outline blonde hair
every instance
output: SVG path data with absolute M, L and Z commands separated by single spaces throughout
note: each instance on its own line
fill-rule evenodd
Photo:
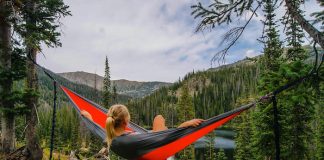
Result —
M 106 122 L 106 126 L 107 142 L 109 148 L 110 146 L 112 141 L 116 136 L 116 128 L 118 128 L 128 119 L 129 121 L 130 116 L 129 112 L 126 106 L 119 104 L 115 104 L 117 105 L 114 105 L 109 108 Z

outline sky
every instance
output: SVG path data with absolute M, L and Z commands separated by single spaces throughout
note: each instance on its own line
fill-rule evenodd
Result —
M 211 67 L 216 67 L 219 65 L 232 63 L 247 57 L 252 57 L 261 54 L 263 45 L 255 39 L 261 37 L 262 25 L 260 21 L 263 17 L 261 14 L 253 19 L 235 46 L 230 50 L 223 63 L 215 63 L 211 66 L 211 60 L 215 53 L 225 47 L 219 45 L 223 37 L 223 34 L 230 29 L 230 27 L 242 25 L 251 13 L 247 13 L 241 20 L 236 22 L 230 26 L 222 26 L 212 30 L 196 33 L 194 32 L 198 22 L 191 14 L 191 10 L 190 6 L 198 2 L 194 0 L 97 0 L 65 0 L 65 3 L 70 6 L 71 16 L 61 19 L 62 24 L 59 29 L 62 33 L 60 39 L 62 43 L 62 47 L 56 48 L 51 48 L 43 47 L 43 54 L 38 54 L 38 62 L 43 66 L 57 73 L 68 72 L 82 71 L 104 75 L 104 65 L 106 55 L 109 61 L 111 79 L 125 79 L 139 81 L 155 81 L 174 82 L 189 72 L 200 70 L 206 70 Z M 315 0 L 311 0 L 303 7 L 309 11 L 320 10 Z M 285 13 L 282 8 L 280 14 Z

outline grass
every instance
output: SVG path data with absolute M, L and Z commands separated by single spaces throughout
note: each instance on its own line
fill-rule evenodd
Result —
M 56 160 L 67 160 L 69 159 L 69 155 L 65 155 L 61 153 L 57 152 L 53 152 L 53 159 Z M 45 148 L 44 150 L 43 148 L 43 160 L 48 160 L 50 155 L 50 150 L 49 148 Z

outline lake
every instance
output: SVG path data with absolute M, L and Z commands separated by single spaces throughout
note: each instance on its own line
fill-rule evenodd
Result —
M 223 148 L 228 159 L 228 160 L 232 160 L 234 159 L 233 157 L 235 146 L 234 135 L 235 137 L 235 132 L 231 130 L 215 130 L 214 132 L 216 136 L 213 140 L 215 149 L 217 153 L 220 148 Z M 202 137 L 194 143 L 195 150 L 195 154 L 196 160 L 204 160 L 204 154 L 206 150 L 209 146 L 209 138 L 207 137 Z

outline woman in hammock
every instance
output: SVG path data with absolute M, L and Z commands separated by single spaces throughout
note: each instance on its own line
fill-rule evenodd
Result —
M 139 134 L 136 132 L 127 132 L 125 129 L 128 124 L 130 121 L 130 115 L 128 110 L 126 106 L 119 104 L 110 107 L 108 111 L 108 116 L 106 122 L 106 126 L 107 140 L 108 146 L 110 146 L 113 139 L 116 137 L 124 135 L 133 134 Z M 160 115 L 159 115 L 154 118 L 153 123 L 153 130 L 151 131 L 155 132 L 165 130 L 168 128 L 165 125 L 165 119 Z M 204 120 L 202 119 L 192 119 L 181 124 L 179 127 L 195 127 L 201 124 Z

